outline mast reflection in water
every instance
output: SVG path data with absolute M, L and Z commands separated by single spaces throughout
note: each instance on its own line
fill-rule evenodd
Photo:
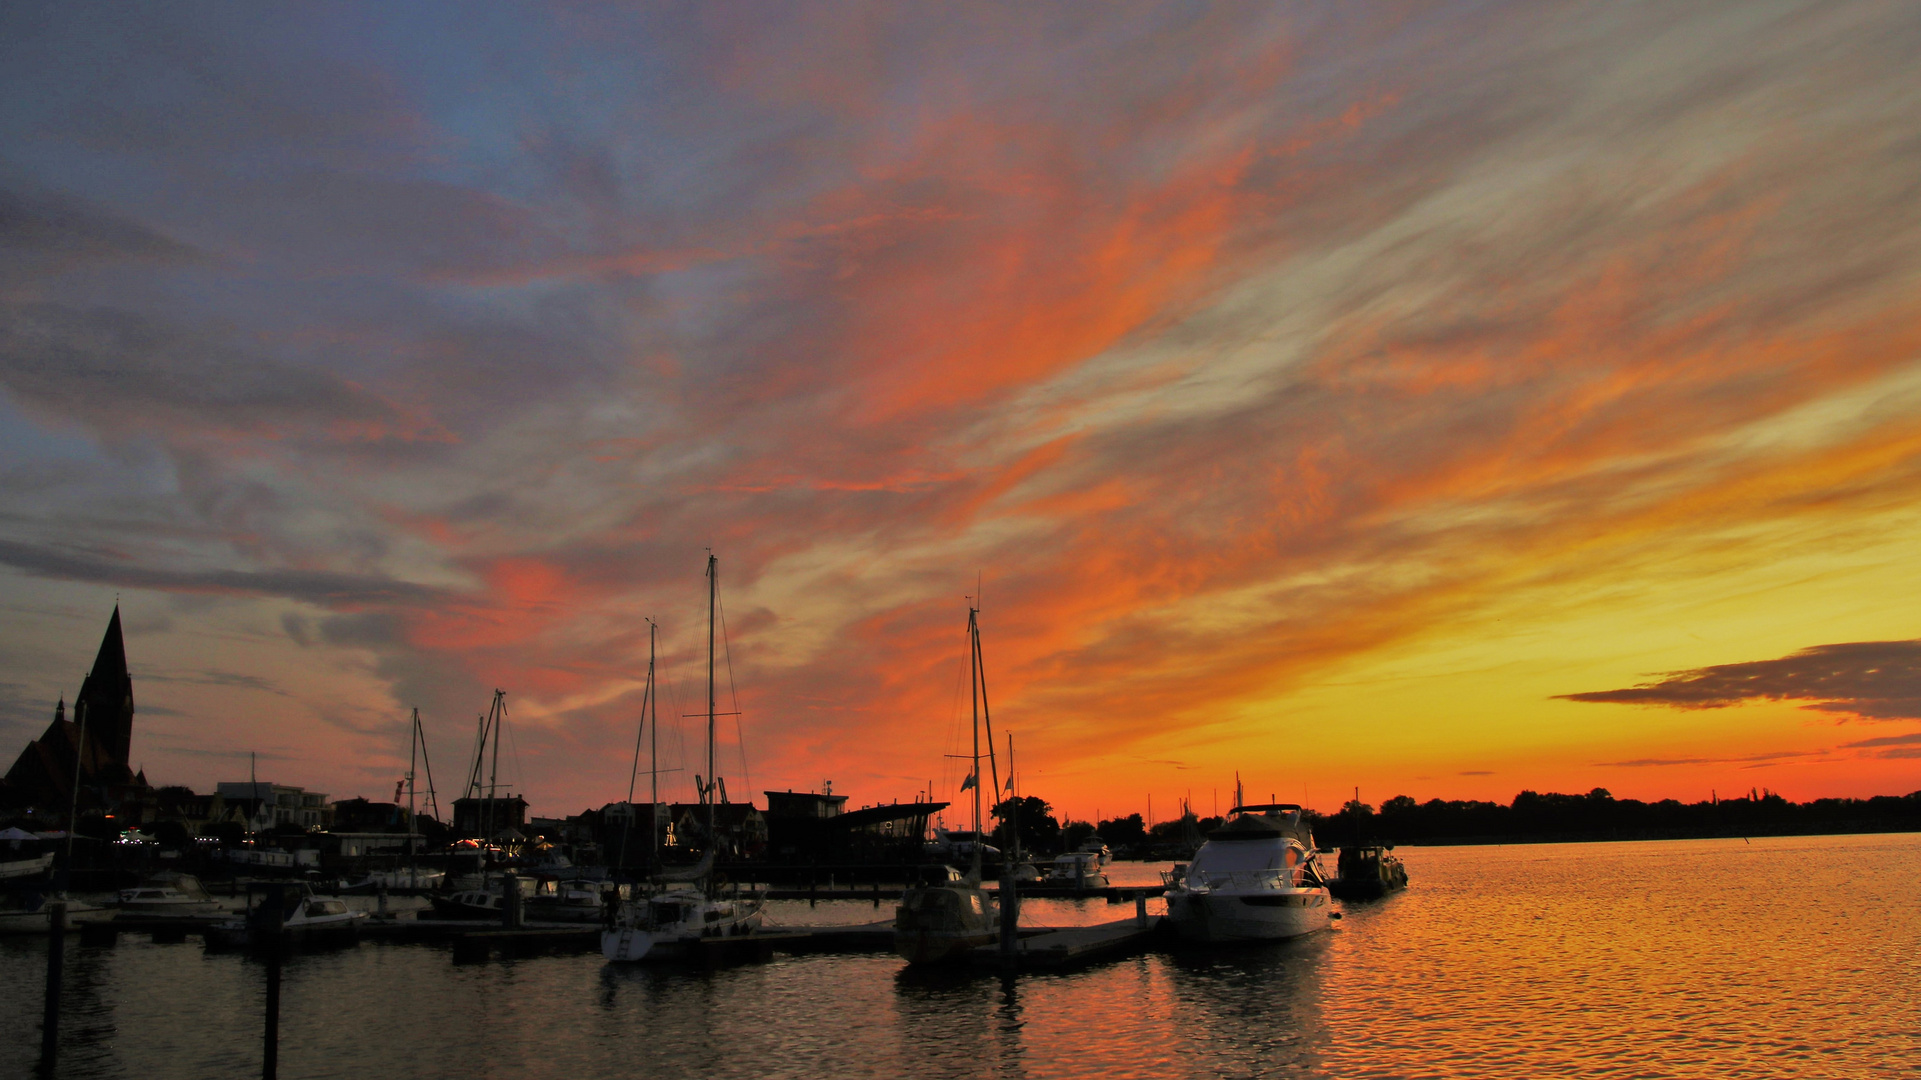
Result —
M 912 970 L 891 954 L 797 957 L 710 973 L 607 964 L 594 954 L 455 966 L 444 948 L 364 943 L 351 951 L 299 957 L 286 966 L 279 1064 L 284 1077 L 886 1077 L 1541 1077 L 1546 1076 L 1891 1077 L 1921 1071 L 1921 1029 L 1913 1022 L 1913 959 L 1921 950 L 1920 835 L 1476 848 L 1403 848 L 1418 884 L 1375 904 L 1351 905 L 1337 930 L 1278 945 L 1154 953 L 1070 974 L 1001 978 Z M 59 1075 L 70 1077 L 257 1077 L 263 970 L 254 960 L 126 936 L 114 950 L 71 947 Z M 38 1016 L 44 941 L 0 942 L 0 1004 L 14 1018 Z M 878 918 L 871 904 L 772 904 L 772 922 L 865 922 Z M 1034 923 L 1107 921 L 1132 911 L 1100 902 L 1034 901 L 1023 914 Z M 37 1038 L 0 1039 L 0 1076 L 32 1075 Z M 1156 866 L 1117 863 L 1122 883 L 1151 880 Z

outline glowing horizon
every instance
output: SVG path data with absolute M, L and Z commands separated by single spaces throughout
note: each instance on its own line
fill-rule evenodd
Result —
M 15 6 L 0 16 L 0 584 L 0 753 L 9 759 L 76 688 L 117 595 L 135 679 L 134 753 L 152 780 L 208 789 L 259 751 L 263 777 L 344 796 L 391 794 L 419 706 L 443 777 L 453 777 L 494 687 L 508 691 L 519 790 L 547 817 L 625 797 L 652 616 L 661 620 L 676 791 L 691 793 L 705 644 L 704 549 L 717 552 L 747 768 L 722 760 L 733 793 L 834 783 L 855 804 L 956 795 L 964 616 L 978 579 L 995 730 L 1017 735 L 1022 787 L 1075 818 L 1209 806 L 1234 781 L 1330 811 L 1351 795 L 1508 799 L 1523 788 L 1690 800 L 1763 785 L 1796 799 L 1921 789 L 1921 628 L 1904 568 L 1921 563 L 1921 223 L 1911 15 L 1850 5 L 1634 10 L 1534 4 L 1476 9 L 1345 10 L 802 7 L 754 17 L 486 7 L 459 21 L 374 6 L 271 13 Z

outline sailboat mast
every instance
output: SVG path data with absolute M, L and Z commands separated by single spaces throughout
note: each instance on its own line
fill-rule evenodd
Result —
M 710 552 L 708 570 L 710 582 L 709 651 L 707 670 L 707 781 L 704 797 L 707 804 L 707 831 L 710 850 L 719 851 L 714 796 L 717 784 L 715 769 L 715 717 L 716 709 L 715 686 L 715 631 L 717 600 L 717 558 Z
M 658 778 L 658 693 L 654 692 L 656 673 L 656 646 L 657 624 L 650 620 L 650 652 L 648 682 L 650 690 L 650 713 L 651 725 L 650 764 L 649 863 L 650 869 L 658 863 L 658 821 L 656 816 L 659 803 Z
M 487 799 L 487 839 L 492 839 L 496 831 L 498 757 L 504 720 L 504 691 L 496 688 L 490 719 L 493 740 Z
M 410 735 L 410 763 L 407 775 L 408 789 L 408 828 L 409 832 L 408 849 L 410 870 L 414 869 L 417 851 L 414 837 L 417 833 L 415 779 L 418 763 L 418 753 L 420 738 L 420 722 L 417 706 L 412 711 Z M 409 879 L 410 887 L 417 885 L 417 881 Z
M 973 842 L 970 868 L 975 882 L 979 880 L 982 868 L 982 851 L 981 778 L 979 774 L 981 697 L 977 610 L 970 606 L 968 630 L 970 647 L 970 667 L 973 714 L 972 729 Z
M 636 747 L 630 773 L 630 782 L 625 806 L 627 815 L 622 830 L 617 865 L 623 869 L 626 865 L 627 844 L 636 815 L 632 802 L 637 781 L 638 763 L 646 731 L 647 708 L 654 690 L 651 631 L 650 619 L 650 661 L 646 685 L 644 689 L 640 723 L 636 735 Z
M 1009 756 L 1009 776 L 1007 798 L 1010 804 L 1007 825 L 1010 842 L 1010 848 L 1014 862 L 1019 863 L 1022 857 L 1018 824 L 1019 805 L 1018 801 L 1018 792 L 1014 790 L 1015 786 L 1014 747 L 1013 735 L 1010 730 L 1007 734 L 1007 741 Z M 997 799 L 1002 794 L 997 792 Z

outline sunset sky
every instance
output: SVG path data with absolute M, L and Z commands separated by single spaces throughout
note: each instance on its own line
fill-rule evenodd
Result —
M 0 768 L 77 688 L 118 597 L 138 699 L 133 754 L 155 784 L 260 778 L 386 799 L 407 762 L 409 709 L 422 710 L 443 800 L 455 795 L 492 689 L 509 696 L 508 778 L 540 814 L 570 814 L 626 795 L 653 617 L 662 625 L 667 795 L 690 800 L 704 699 L 706 549 L 718 554 L 731 660 L 723 765 L 731 793 L 822 784 L 861 803 L 957 794 L 968 597 L 978 594 L 996 731 L 1016 734 L 1022 787 L 1072 816 L 1225 807 L 1233 783 L 1331 811 L 1350 795 L 1509 799 L 1522 788 L 1693 800 L 1766 786 L 1796 799 L 1921 789 L 1921 9 L 1906 4 L 968 5 L 294 5 L 98 6 L 10 2 L 0 14 Z

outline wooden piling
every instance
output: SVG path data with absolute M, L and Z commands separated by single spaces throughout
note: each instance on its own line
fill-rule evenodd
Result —
M 509 872 L 503 878 L 502 913 L 503 926 L 508 929 L 520 929 L 524 924 L 522 901 L 517 874 Z
M 1017 885 L 1010 870 L 1004 865 L 997 896 L 1000 902 L 1000 952 L 1003 966 L 1011 971 L 1017 964 L 1019 900 Z
M 274 886 L 267 890 L 260 908 L 255 911 L 256 922 L 251 931 L 261 939 L 257 944 L 265 945 L 267 959 L 266 1000 L 263 1039 L 262 1080 L 276 1080 L 278 1028 L 280 1007 L 285 907 L 284 886 Z
M 63 901 L 56 901 L 47 905 L 49 913 L 49 948 L 46 978 L 42 1041 L 42 1068 L 51 1076 L 57 1058 L 59 1014 L 63 973 L 67 904 Z

